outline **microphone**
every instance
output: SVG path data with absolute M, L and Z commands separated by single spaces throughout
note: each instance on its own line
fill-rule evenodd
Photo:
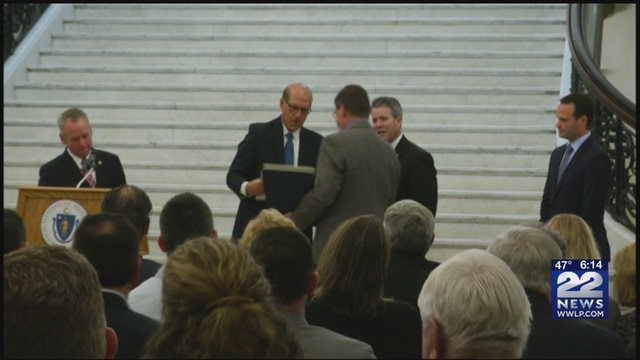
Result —
M 80 170 L 83 173 L 90 169 L 94 169 L 97 165 L 96 159 L 97 160 L 95 153 L 92 152 L 86 159 L 83 164 Z
M 95 153 L 91 153 L 86 159 L 83 164 L 80 170 L 84 175 L 84 177 L 80 180 L 76 186 L 76 188 L 79 188 L 84 181 L 94 172 L 97 166 L 101 164 L 101 161 L 97 161 L 97 157 L 96 157 Z

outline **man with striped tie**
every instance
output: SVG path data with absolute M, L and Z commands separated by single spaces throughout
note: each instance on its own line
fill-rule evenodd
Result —
M 87 114 L 79 108 L 69 108 L 58 117 L 59 135 L 61 141 L 66 147 L 63 153 L 40 167 L 38 186 L 67 187 L 76 187 L 80 182 L 80 187 L 113 188 L 127 183 L 123 167 L 118 156 L 112 153 L 92 148 L 92 131 Z M 89 174 L 91 168 L 95 169 Z

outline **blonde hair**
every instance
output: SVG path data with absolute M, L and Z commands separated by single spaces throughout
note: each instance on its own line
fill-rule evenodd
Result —
M 615 274 L 613 286 L 613 296 L 620 305 L 631 307 L 636 307 L 636 243 L 634 242 L 625 246 L 616 253 L 613 264 L 615 270 Z
M 567 247 L 566 258 L 571 259 L 602 259 L 597 246 L 592 231 L 587 223 L 579 216 L 572 214 L 565 213 L 555 215 L 548 221 L 547 225 L 558 232 L 566 242 Z
M 243 233 L 242 237 L 238 242 L 238 246 L 248 251 L 251 247 L 251 244 L 258 235 L 264 231 L 271 228 L 284 226 L 287 227 L 295 227 L 294 223 L 274 208 L 269 208 L 267 209 L 263 209 L 256 217 L 249 221 Z
M 208 237 L 198 237 L 184 243 L 167 259 L 162 288 L 163 324 L 147 343 L 143 357 L 158 358 L 298 358 L 303 355 L 298 343 L 275 307 L 271 296 L 269 282 L 263 275 L 262 269 L 246 251 L 227 241 L 212 239 Z
M 332 310 L 357 318 L 371 318 L 376 316 L 384 303 L 383 294 L 383 287 L 390 256 L 390 244 L 381 221 L 373 215 L 360 215 L 345 221 L 334 230 L 321 254 L 318 264 L 318 270 L 322 282 L 311 301 L 322 301 Z

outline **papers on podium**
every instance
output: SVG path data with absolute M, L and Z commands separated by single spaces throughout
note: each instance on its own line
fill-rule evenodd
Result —
M 297 166 L 269 163 L 264 163 L 262 171 L 262 177 L 266 197 L 265 204 L 267 208 L 274 208 L 284 214 L 294 210 L 307 192 L 311 190 L 314 186 L 315 168 L 307 166 Z

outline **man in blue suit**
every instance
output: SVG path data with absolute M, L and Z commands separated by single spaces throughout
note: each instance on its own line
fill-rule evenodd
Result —
M 284 148 L 288 133 L 293 133 L 293 165 L 316 167 L 319 150 L 323 136 L 316 132 L 302 127 L 311 110 L 312 102 L 312 92 L 306 85 L 299 83 L 287 85 L 283 93 L 279 103 L 282 113 L 277 118 L 265 123 L 256 123 L 250 124 L 248 133 L 238 146 L 237 152 L 230 166 L 226 180 L 228 186 L 240 199 L 231 239 L 235 242 L 242 236 L 247 223 L 266 207 L 265 202 L 259 198 L 264 195 L 264 189 L 260 173 L 264 163 L 285 164 L 285 153 Z M 312 239 L 311 225 L 303 232 Z
M 604 224 L 605 205 L 613 185 L 612 163 L 606 151 L 591 134 L 590 129 L 594 124 L 595 104 L 586 94 L 574 93 L 562 98 L 556 112 L 557 121 L 556 126 L 560 137 L 568 140 L 568 143 L 554 149 L 551 156 L 540 209 L 540 222 L 546 222 L 555 215 L 561 213 L 569 213 L 577 215 L 584 219 L 589 225 L 592 231 L 602 258 L 610 261 L 610 248 Z M 563 164 L 564 170 L 560 169 Z

